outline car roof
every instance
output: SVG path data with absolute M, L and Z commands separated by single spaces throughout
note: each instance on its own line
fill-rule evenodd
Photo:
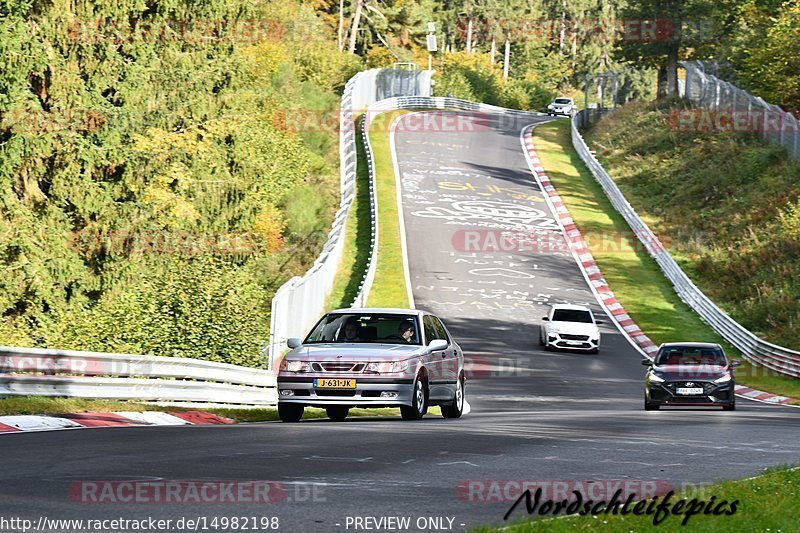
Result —
M 719 344 L 715 343 L 701 342 L 693 342 L 690 341 L 686 342 L 678 342 L 662 343 L 659 348 L 682 347 L 707 348 L 722 348 Z
M 416 309 L 392 308 L 343 308 L 329 311 L 330 314 L 361 313 L 359 314 L 390 314 L 419 315 L 428 314 L 424 311 Z
M 591 312 L 591 311 L 588 307 L 579 305 L 571 304 L 552 304 L 551 308 L 555 310 L 559 309 L 580 310 Z

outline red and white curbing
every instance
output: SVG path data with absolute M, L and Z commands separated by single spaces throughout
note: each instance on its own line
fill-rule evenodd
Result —
M 0 434 L 65 429 L 77 429 L 93 427 L 159 426 L 233 424 L 232 420 L 209 413 L 201 411 L 169 412 L 153 411 L 141 412 L 92 412 L 65 414 L 59 416 L 29 415 L 0 416 Z
M 658 347 L 641 329 L 629 315 L 610 289 L 581 234 L 570 215 L 563 201 L 552 184 L 540 162 L 533 143 L 533 124 L 523 130 L 522 137 L 526 154 L 532 173 L 543 191 L 566 236 L 573 254 L 602 305 L 628 339 L 645 357 L 652 359 Z M 753 389 L 736 384 L 735 388 L 737 396 L 772 404 L 786 405 L 799 400 Z

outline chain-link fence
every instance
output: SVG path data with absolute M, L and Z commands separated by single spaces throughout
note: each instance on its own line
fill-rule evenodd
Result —
M 797 118 L 774 105 L 710 74 L 704 63 L 699 61 L 681 62 L 686 71 L 684 96 L 697 106 L 711 111 L 714 115 L 706 120 L 708 126 L 728 131 L 755 131 L 764 139 L 782 145 L 796 161 L 800 162 L 800 122 Z

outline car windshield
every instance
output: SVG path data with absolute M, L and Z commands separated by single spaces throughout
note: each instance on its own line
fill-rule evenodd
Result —
M 708 348 L 704 347 L 680 346 L 664 348 L 657 356 L 656 361 L 656 365 L 718 365 L 722 366 L 727 365 L 726 357 L 721 349 L 713 347 Z
M 414 315 L 393 314 L 330 313 L 323 317 L 313 329 L 306 339 L 302 344 L 323 343 L 369 343 L 421 345 L 418 323 Z
M 553 314 L 553 321 L 573 322 L 586 323 L 593 323 L 591 312 L 585 310 L 569 309 L 556 309 Z
M 571 103 L 569 99 L 562 98 L 558 98 L 553 101 L 557 104 L 567 104 Z

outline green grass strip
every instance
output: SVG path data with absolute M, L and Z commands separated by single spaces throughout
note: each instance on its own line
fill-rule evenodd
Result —
M 328 299 L 326 309 L 349 308 L 358 292 L 358 288 L 368 263 L 371 234 L 370 205 L 369 185 L 366 158 L 362 138 L 360 125 L 356 125 L 357 164 L 355 196 L 348 215 L 345 228 L 345 240 L 342 257 L 337 272 L 332 293 Z
M 620 214 L 615 210 L 602 189 L 572 147 L 569 120 L 558 120 L 534 128 L 534 144 L 542 165 L 584 237 L 591 252 L 615 296 L 644 332 L 656 343 L 682 341 L 719 342 L 731 356 L 740 353 L 717 334 L 687 305 L 681 301 L 655 261 L 649 255 Z M 800 380 L 789 377 L 770 375 L 765 370 L 745 363 L 736 371 L 738 384 L 800 399 Z
M 394 120 L 405 112 L 399 111 L 382 114 L 374 117 L 369 133 L 375 164 L 375 180 L 378 203 L 378 240 L 376 276 L 368 300 L 369 307 L 394 307 L 405 308 L 409 307 L 402 253 L 396 182 L 390 145 L 390 128 Z

